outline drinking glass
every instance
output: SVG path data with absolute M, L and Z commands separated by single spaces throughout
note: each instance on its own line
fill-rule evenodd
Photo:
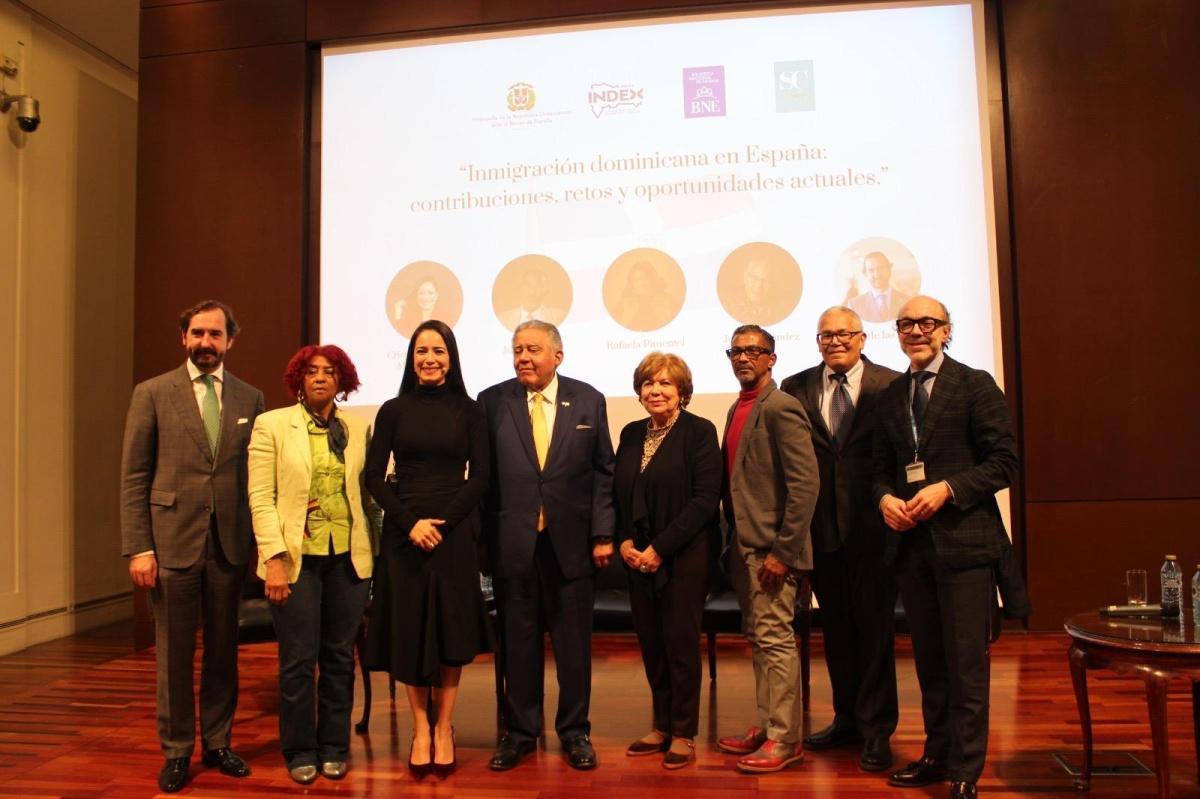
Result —
M 1147 572 L 1143 569 L 1132 569 L 1125 572 L 1125 579 L 1127 604 L 1140 606 L 1147 604 Z

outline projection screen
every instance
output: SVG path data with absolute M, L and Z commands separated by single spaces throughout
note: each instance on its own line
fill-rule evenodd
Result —
M 364 384 L 351 403 L 373 408 L 397 393 L 411 330 L 426 317 L 440 318 L 454 328 L 470 393 L 512 376 L 510 332 L 524 318 L 541 318 L 559 325 L 565 343 L 562 373 L 590 382 L 609 396 L 612 431 L 641 414 L 630 378 L 639 358 L 656 349 L 680 354 L 694 371 L 696 410 L 721 425 L 736 383 L 723 353 L 735 325 L 760 323 L 777 337 L 777 380 L 817 362 L 816 319 L 826 307 L 846 303 L 863 314 L 869 358 L 902 370 L 905 364 L 893 327 L 896 304 L 916 293 L 932 294 L 950 306 L 955 322 L 952 354 L 1002 379 L 981 2 L 960 2 L 830 7 L 649 19 L 327 48 L 322 58 L 320 289 L 320 339 L 348 350 Z

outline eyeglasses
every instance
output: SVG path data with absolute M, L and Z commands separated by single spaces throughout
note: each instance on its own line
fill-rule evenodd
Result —
M 772 354 L 772 350 L 756 346 L 750 346 L 746 347 L 733 347 L 724 351 L 730 360 L 735 360 L 744 354 L 748 356 L 751 360 L 755 360 L 762 356 Z
M 931 317 L 924 317 L 919 319 L 905 318 L 898 318 L 896 321 L 896 328 L 899 333 L 904 334 L 909 334 L 915 326 L 924 334 L 932 333 L 935 329 L 950 324 L 945 320 L 938 319 Z
M 823 345 L 830 345 L 835 339 L 840 343 L 845 344 L 852 340 L 854 336 L 861 334 L 864 331 L 858 330 L 854 331 L 840 330 L 838 331 L 823 331 L 817 335 L 817 340 Z

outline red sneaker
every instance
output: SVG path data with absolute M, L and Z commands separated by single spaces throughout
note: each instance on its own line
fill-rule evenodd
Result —
M 739 759 L 736 764 L 739 770 L 749 773 L 768 773 L 780 771 L 803 760 L 804 754 L 802 748 L 797 745 L 768 740 L 755 751 Z
M 720 738 L 717 745 L 720 751 L 733 754 L 749 754 L 754 752 L 767 741 L 766 731 L 752 725 L 742 736 L 728 736 Z

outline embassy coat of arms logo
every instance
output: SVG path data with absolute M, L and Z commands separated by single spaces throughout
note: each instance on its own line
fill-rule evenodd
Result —
M 506 96 L 507 107 L 509 111 L 528 111 L 533 109 L 536 102 L 536 94 L 533 86 L 524 82 L 511 85 L 508 89 Z

